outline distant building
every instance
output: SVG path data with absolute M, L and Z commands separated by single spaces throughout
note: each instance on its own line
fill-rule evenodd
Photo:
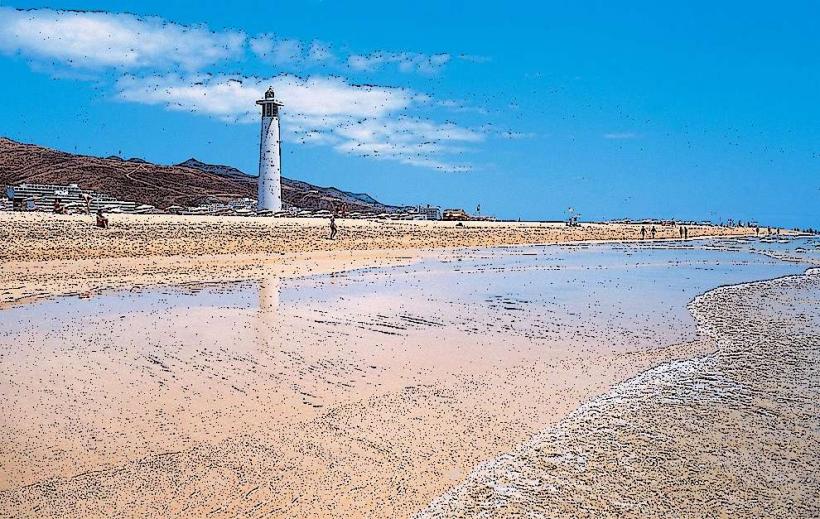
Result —
M 256 215 L 257 201 L 249 198 L 243 198 L 220 202 L 213 202 L 189 207 L 175 206 L 171 206 L 166 209 L 167 212 L 175 214 L 225 216 L 229 215 L 246 216 Z
M 462 209 L 458 208 L 453 209 L 445 209 L 442 213 L 442 219 L 449 221 L 459 221 L 472 220 L 471 216 Z
M 426 206 L 421 206 L 421 205 L 417 207 L 417 213 L 422 216 L 424 216 L 426 220 L 442 220 L 442 213 L 439 207 L 427 204 Z
M 154 206 L 146 205 L 140 205 L 132 201 L 124 201 L 116 199 L 107 195 L 90 191 L 83 191 L 77 184 L 61 185 L 23 183 L 16 186 L 7 186 L 5 190 L 6 197 L 11 201 L 13 210 L 21 211 L 32 210 L 49 212 L 53 211 L 55 201 L 59 199 L 63 207 L 69 211 L 78 212 L 85 212 L 87 208 L 92 212 L 102 209 L 109 212 L 142 212 L 153 210 Z

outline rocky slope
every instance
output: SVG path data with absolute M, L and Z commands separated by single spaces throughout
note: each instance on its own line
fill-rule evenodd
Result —
M 71 154 L 35 145 L 21 143 L 5 138 L 0 138 L 0 186 L 23 183 L 65 184 L 76 183 L 83 189 L 107 194 L 122 199 L 164 208 L 174 205 L 190 206 L 239 198 L 256 198 L 257 179 L 229 166 L 205 164 L 193 158 L 177 165 L 157 165 L 138 158 L 124 159 L 117 157 L 104 158 Z M 346 204 L 349 211 L 377 212 L 390 211 L 393 207 L 382 204 L 367 195 L 350 193 L 334 188 L 323 188 L 300 181 L 282 178 L 283 201 L 286 207 L 293 206 L 305 209 L 334 209 Z

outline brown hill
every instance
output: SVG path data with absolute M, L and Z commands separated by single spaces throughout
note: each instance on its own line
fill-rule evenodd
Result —
M 136 158 L 125 160 L 118 157 L 103 158 L 71 154 L 35 145 L 21 143 L 5 138 L 0 138 L 0 186 L 18 184 L 23 182 L 46 184 L 78 184 L 82 189 L 95 191 L 122 199 L 164 208 L 174 205 L 189 206 L 240 198 L 256 198 L 257 179 L 228 166 L 210 165 L 191 159 L 179 165 L 168 166 L 158 165 Z M 345 203 L 350 211 L 388 211 L 395 208 L 380 203 L 366 195 L 349 193 L 333 188 L 323 188 L 299 181 L 282 178 L 283 201 L 286 207 L 294 206 L 305 209 L 334 209 Z

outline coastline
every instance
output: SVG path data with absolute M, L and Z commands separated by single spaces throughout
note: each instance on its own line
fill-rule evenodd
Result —
M 207 283 L 225 283 L 275 277 L 285 279 L 374 267 L 403 265 L 426 258 L 441 256 L 445 252 L 393 249 L 389 250 L 358 250 L 270 255 L 252 254 L 188 256 L 187 255 L 125 258 L 108 258 L 64 261 L 56 260 L 28 262 L 11 262 L 3 264 L 3 276 L 0 282 L 0 310 L 50 297 L 69 296 L 89 297 L 100 292 L 146 287 L 178 286 Z
M 670 515 L 699 516 L 730 516 L 815 517 L 820 511 L 820 407 L 815 392 L 820 379 L 817 363 L 820 353 L 820 315 L 802 314 L 792 301 L 820 308 L 820 269 L 810 267 L 802 274 L 716 287 L 695 298 L 688 306 L 697 321 L 699 332 L 713 340 L 717 350 L 658 365 L 620 383 L 610 391 L 583 404 L 554 427 L 546 429 L 512 451 L 478 465 L 466 479 L 431 502 L 416 518 L 458 517 L 473 514 L 491 517 L 531 513 L 541 516 L 619 516 L 666 517 Z
M 33 213 L 0 212 L 0 239 L 6 246 L 0 250 L 0 261 L 36 261 L 191 255 L 247 254 L 270 254 L 373 249 L 422 249 L 494 247 L 506 245 L 549 244 L 583 241 L 614 241 L 641 240 L 641 224 L 585 223 L 577 227 L 569 227 L 559 222 L 464 222 L 430 221 L 355 220 L 337 219 L 339 233 L 336 240 L 328 240 L 327 219 L 311 219 L 153 215 L 116 215 L 109 229 L 96 229 L 92 216 Z M 689 239 L 714 236 L 754 236 L 754 228 L 708 225 L 690 225 Z M 678 227 L 657 225 L 657 240 L 680 240 Z M 792 231 L 780 230 L 786 235 Z
M 711 341 L 667 342 L 646 337 L 643 318 L 634 328 L 624 320 L 602 337 L 602 314 L 577 315 L 558 301 L 552 308 L 524 293 L 508 294 L 508 282 L 522 289 L 522 275 L 538 283 L 573 283 L 595 299 L 582 298 L 584 307 L 610 307 L 612 300 L 597 291 L 603 276 L 611 276 L 618 291 L 646 275 L 627 276 L 621 267 L 601 274 L 599 252 L 569 249 L 532 255 L 480 250 L 441 262 L 437 270 L 424 265 L 352 273 L 344 276 L 313 276 L 288 283 L 305 296 L 298 305 L 283 291 L 283 305 L 270 304 L 269 288 L 246 282 L 252 292 L 239 299 L 217 288 L 197 304 L 199 292 L 158 289 L 105 293 L 91 298 L 42 301 L 5 310 L 6 328 L 0 338 L 0 393 L 4 395 L 4 426 L 12 440 L 2 446 L 0 509 L 16 516 L 199 515 L 230 517 L 247 513 L 288 517 L 342 514 L 382 517 L 410 516 L 467 474 L 479 462 L 508 451 L 629 376 L 673 359 L 685 359 L 715 348 Z M 469 299 L 452 291 L 458 285 L 484 286 L 491 277 L 498 285 Z M 580 268 L 554 269 L 571 258 Z M 133 488 L 141 488 L 139 508 L 134 508 Z M 659 326 L 657 339 L 673 335 Z M 643 297 L 626 308 L 641 309 Z M 38 318 L 38 330 L 27 329 Z M 564 322 L 554 312 L 567 313 Z M 415 285 L 421 293 L 405 291 Z
M 12 414 L 31 417 L 28 429 L 40 431 L 30 438 L 10 419 L 7 426 L 19 440 L 4 447 L 5 474 L 0 474 L 0 510 L 22 516 L 103 516 L 115 511 L 139 516 L 238 515 L 310 516 L 338 511 L 384 517 L 412 515 L 462 479 L 482 461 L 498 456 L 566 421 L 626 379 L 675 363 L 686 365 L 719 349 L 716 340 L 710 337 L 648 349 L 606 348 L 584 339 L 551 352 L 545 342 L 536 347 L 526 330 L 500 329 L 483 341 L 478 338 L 491 330 L 437 328 L 430 314 L 415 313 L 401 299 L 398 309 L 416 325 L 398 332 L 399 320 L 376 332 L 377 321 L 329 312 L 269 310 L 262 306 L 264 286 L 259 286 L 259 310 L 186 306 L 160 320 L 158 311 L 133 309 L 133 316 L 117 309 L 90 322 L 71 323 L 71 336 L 44 332 L 24 342 L 0 341 L 3 374 L 12 382 L 25 373 L 25 384 L 0 386 Z M 174 285 L 192 271 L 191 283 L 208 273 L 216 284 L 239 272 L 245 279 L 295 277 L 373 266 L 408 265 L 423 258 L 485 263 L 492 250 L 478 249 L 394 250 L 277 255 L 269 265 L 261 255 L 241 256 L 238 269 L 227 257 L 174 257 L 86 260 L 82 262 L 40 262 L 44 269 L 27 272 L 35 280 L 54 274 L 53 265 L 73 265 L 53 282 L 60 287 L 89 269 L 109 300 L 134 280 L 138 264 L 144 286 L 160 286 L 175 271 Z M 74 315 L 84 300 L 72 298 L 56 303 L 59 313 Z M 101 402 L 95 381 L 102 368 L 112 383 Z M 449 323 L 492 321 L 469 313 L 452 315 Z M 69 419 L 73 436 L 66 440 L 61 408 L 78 412 Z M 439 358 L 429 346 L 446 343 L 452 358 Z M 97 420 L 113 402 L 124 416 Z M 145 490 L 139 509 L 133 509 L 133 487 Z M 145 341 L 147 328 L 169 341 Z M 363 377 L 364 385 L 351 389 L 352 376 Z M 223 327 L 208 323 L 216 309 Z M 128 271 L 103 278 L 108 267 Z M 30 409 L 19 407 L 16 400 L 39 403 Z M 256 328 L 272 332 L 261 337 L 246 331 Z M 458 268 L 460 275 L 474 276 L 474 269 Z M 187 409 L 208 410 L 207 424 L 201 412 L 190 414 Z M 40 370 L 53 364 L 59 376 Z M 44 401 L 56 415 L 42 414 Z M 591 274 L 571 269 L 579 280 Z M 71 378 L 80 368 L 79 388 Z M 379 320 L 386 315 L 379 298 Z M 67 376 L 71 391 L 61 391 Z M 200 330 L 210 338 L 202 345 Z M 40 389 L 36 381 L 51 381 Z M 112 278 L 127 284 L 117 287 Z
M 397 265 L 430 257 L 453 256 L 476 249 L 524 245 L 622 243 L 680 240 L 677 228 L 660 226 L 656 240 L 640 240 L 640 225 L 616 224 L 585 224 L 581 227 L 567 227 L 562 223 L 465 222 L 463 228 L 456 228 L 454 222 L 339 220 L 339 240 L 327 240 L 325 220 L 153 215 L 118 215 L 109 230 L 95 229 L 92 217 L 80 215 L 66 216 L 36 213 L 0 213 L 0 257 L 0 309 L 49 296 L 89 294 L 96 291 L 136 286 L 181 284 L 258 279 L 272 276 L 291 277 L 377 266 Z M 690 241 L 708 237 L 754 235 L 754 228 L 690 226 Z

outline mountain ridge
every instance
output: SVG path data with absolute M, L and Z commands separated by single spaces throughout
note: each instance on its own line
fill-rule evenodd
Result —
M 175 205 L 192 206 L 243 198 L 257 198 L 257 177 L 248 175 L 235 167 L 218 164 L 208 164 L 192 158 L 175 165 L 154 164 L 141 158 L 101 157 L 74 154 L 33 144 L 22 143 L 6 137 L 0 137 L 0 185 L 13 185 L 25 182 L 57 185 L 78 184 L 82 189 L 94 191 L 142 204 L 150 204 L 162 209 Z M 349 211 L 370 212 L 382 212 L 394 210 L 399 207 L 384 204 L 364 193 L 350 193 L 334 187 L 320 187 L 301 181 L 282 177 L 282 193 L 284 206 L 315 210 L 338 210 L 345 206 Z

